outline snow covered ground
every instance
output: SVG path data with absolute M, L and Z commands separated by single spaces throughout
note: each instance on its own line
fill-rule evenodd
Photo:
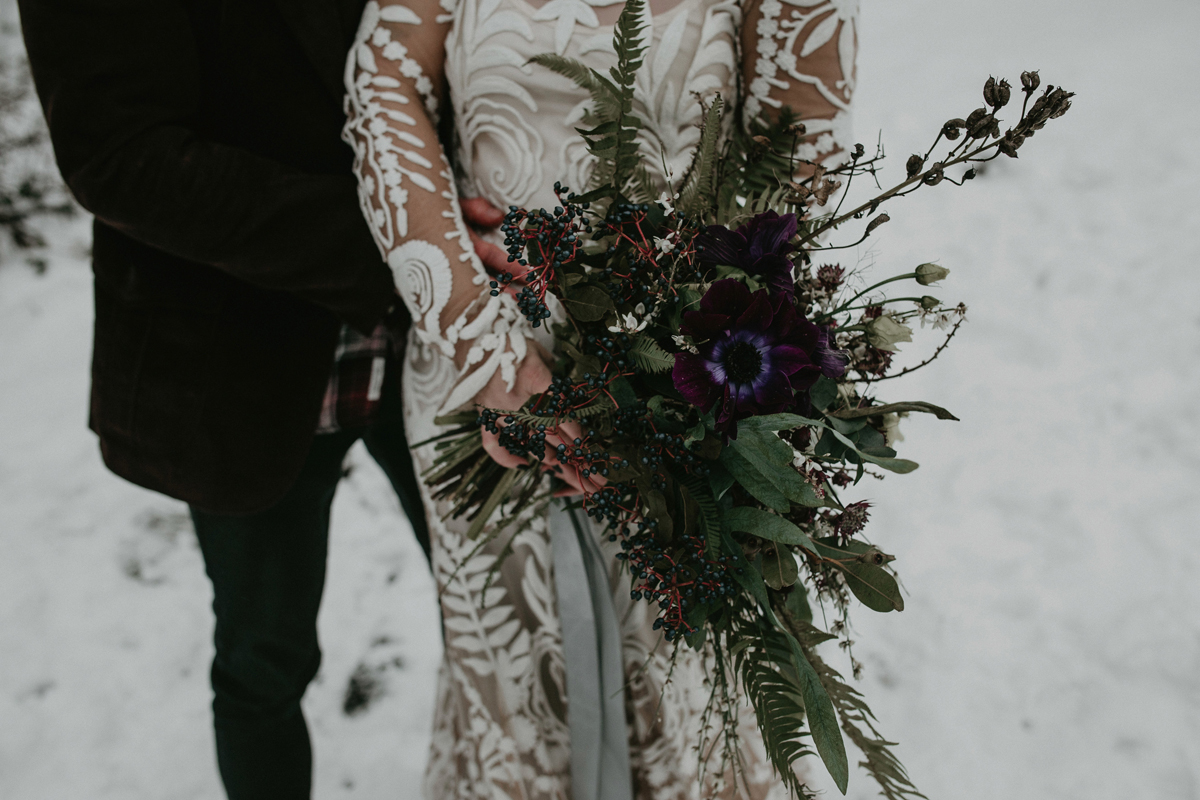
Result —
M 1200 401 L 1200 117 L 1194 100 L 1200 72 L 1200 6 L 1193 1 L 950 0 L 864 1 L 856 130 L 869 147 L 881 129 L 896 172 L 945 120 L 976 108 L 983 79 L 1038 67 L 1044 80 L 1079 92 L 1073 110 L 1025 146 L 1019 163 L 1001 160 L 965 189 L 941 186 L 897 204 L 866 255 L 888 274 L 934 259 L 954 271 L 937 296 L 967 301 L 970 321 L 940 362 L 889 388 L 891 399 L 925 399 L 950 408 L 962 422 L 908 419 L 901 454 L 922 463 L 920 471 L 865 487 L 876 503 L 871 534 L 896 560 L 910 597 L 902 615 L 856 614 L 856 654 L 867 666 L 862 686 L 915 780 L 932 800 L 1200 798 Z M 86 421 L 91 310 L 87 220 L 45 223 L 48 269 L 40 276 L 10 250 L 0 263 L 0 797 L 10 800 L 217 800 L 220 796 L 208 726 L 209 590 L 183 505 L 124 483 L 104 471 Z M 384 477 L 360 448 L 335 503 L 328 586 L 321 622 L 326 661 L 306 699 L 317 752 L 317 798 L 415 798 L 424 759 L 439 644 L 430 578 Z M 345 714 L 347 690 L 355 673 L 370 701 Z M 849 796 L 871 797 L 870 781 L 855 775 Z M 12 2 L 5 0 L 0 19 L 13 22 Z

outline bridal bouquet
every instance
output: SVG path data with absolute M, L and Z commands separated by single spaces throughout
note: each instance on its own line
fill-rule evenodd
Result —
M 736 712 L 739 696 L 750 700 L 772 765 L 795 794 L 809 796 L 792 765 L 813 746 L 844 793 L 849 775 L 843 733 L 863 752 L 863 764 L 888 798 L 920 797 L 857 692 L 818 655 L 817 644 L 844 637 L 852 598 L 878 613 L 904 609 L 890 555 L 863 538 L 869 503 L 843 503 L 838 493 L 869 475 L 917 469 L 893 449 L 898 418 L 916 412 L 954 420 L 950 412 L 924 401 L 888 402 L 877 392 L 880 383 L 926 365 L 941 353 L 964 321 L 965 308 L 923 293 L 949 273 L 932 262 L 855 291 L 848 271 L 830 260 L 829 235 L 853 226 L 852 247 L 889 219 L 879 209 L 886 201 L 944 182 L 960 185 L 976 175 L 971 164 L 1016 154 L 1026 139 L 1069 109 L 1071 93 L 1049 86 L 1040 92 L 1037 72 L 1022 74 L 1020 119 L 1002 134 L 997 113 L 1011 101 L 1013 86 L 988 78 L 983 107 L 943 125 L 928 152 L 909 157 L 905 181 L 843 211 L 854 179 L 874 175 L 883 152 L 868 156 L 858 144 L 839 168 L 827 169 L 792 157 L 805 127 L 785 108 L 775 123 L 723 136 L 723 100 L 712 99 L 689 170 L 665 193 L 652 180 L 636 141 L 641 125 L 632 110 L 634 78 L 643 57 L 637 26 L 642 2 L 629 1 L 615 31 L 616 67 L 606 76 L 567 58 L 547 54 L 533 61 L 571 78 L 592 95 L 594 127 L 580 132 L 596 160 L 591 189 L 582 195 L 556 184 L 560 205 L 552 210 L 510 209 L 503 227 L 510 258 L 524 272 L 495 276 L 492 291 L 514 291 L 527 320 L 552 327 L 556 360 L 552 385 L 517 411 L 487 409 L 439 421 L 458 425 L 439 439 L 439 461 L 425 479 L 479 537 L 501 505 L 509 517 L 546 497 L 541 460 L 577 474 L 590 489 L 576 503 L 619 545 L 633 597 L 655 605 L 666 640 L 705 651 L 713 686 L 707 754 L 719 751 L 721 767 L 737 769 Z M 892 356 L 918 323 L 944 330 L 943 339 L 925 362 L 894 372 Z M 531 461 L 528 469 L 504 469 L 482 451 L 482 428 L 498 434 L 502 447 Z M 814 605 L 834 610 L 830 631 L 814 625 Z M 568 433 L 555 454 L 546 456 L 546 435 Z M 889 283 L 903 286 L 902 296 L 886 297 L 878 291 Z

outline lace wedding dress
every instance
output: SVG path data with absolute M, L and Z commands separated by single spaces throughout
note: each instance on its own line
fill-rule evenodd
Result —
M 590 164 L 577 133 L 589 99 L 569 81 L 527 62 L 532 55 L 556 51 L 604 71 L 615 62 L 611 33 L 621 0 L 424 0 L 368 2 L 346 72 L 348 121 L 344 136 L 355 148 L 362 206 L 413 319 L 402 386 L 410 441 L 423 441 L 438 432 L 434 417 L 465 405 L 498 372 L 510 384 L 534 334 L 508 295 L 493 298 L 461 217 L 457 196 L 482 196 L 496 206 L 554 207 L 554 181 L 584 191 Z M 572 774 L 586 754 L 571 750 L 571 687 L 568 683 L 552 538 L 553 513 L 530 520 L 490 584 L 487 577 L 508 537 L 500 536 L 478 553 L 464 535 L 465 523 L 442 520 L 446 509 L 425 495 L 446 643 L 424 796 L 433 800 L 496 798 L 547 800 L 572 797 Z M 650 48 L 637 84 L 637 113 L 647 128 L 642 144 L 663 181 L 681 176 L 699 134 L 700 98 L 719 93 L 748 119 L 787 104 L 802 114 L 809 133 L 800 155 L 812 159 L 833 158 L 848 146 L 848 111 L 853 86 L 857 0 L 679 0 L 646 12 Z M 624 669 L 622 758 L 633 787 L 602 792 L 604 796 L 665 800 L 729 795 L 711 764 L 701 782 L 701 714 L 709 697 L 700 660 L 684 647 L 672 663 L 672 649 L 652 627 L 654 608 L 629 598 L 628 580 L 609 558 L 608 580 Z M 751 795 L 764 798 L 777 791 L 750 713 L 742 730 Z M 438 142 L 439 116 L 453 114 L 455 170 Z M 413 450 L 418 473 L 432 464 L 432 446 Z M 501 513 L 501 526 L 517 522 Z

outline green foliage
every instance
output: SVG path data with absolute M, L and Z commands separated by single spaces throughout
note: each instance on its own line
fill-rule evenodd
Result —
M 859 541 L 840 543 L 835 536 L 813 541 L 816 552 L 824 559 L 842 573 L 848 587 L 857 598 L 870 609 L 881 612 L 901 611 L 905 608 L 897 580 L 882 566 L 892 559 L 871 546 Z
M 728 208 L 737 201 L 738 194 L 745 198 L 759 198 L 776 195 L 780 200 L 773 207 L 779 207 L 794 172 L 794 164 L 791 156 L 797 143 L 797 138 L 793 129 L 799 118 L 789 107 L 783 107 L 774 122 L 767 122 L 760 118 L 752 120 L 747 131 L 739 130 L 733 138 L 723 168 L 726 173 L 738 177 L 732 181 L 721 181 L 720 204 L 722 208 Z
M 577 287 L 573 287 L 563 299 L 564 304 L 576 320 L 587 322 L 595 322 L 603 319 L 611 312 L 615 310 L 612 298 L 599 287 L 589 284 L 582 284 Z
M 815 646 L 830 636 L 803 621 L 786 609 L 782 613 L 785 622 L 798 640 L 807 660 L 811 664 L 837 711 L 844 733 L 864 755 L 864 760 L 858 763 L 878 784 L 884 797 L 890 800 L 927 799 L 913 784 L 902 765 L 891 750 L 896 744 L 885 739 L 875 726 L 875 718 L 859 692 L 845 683 L 840 674 L 823 661 L 816 653 Z
M 675 357 L 663 349 L 650 336 L 642 335 L 637 338 L 633 347 L 629 350 L 629 354 L 642 372 L 653 373 L 662 373 L 671 370 L 674 364 Z
M 793 450 L 771 431 L 742 423 L 739 427 L 738 438 L 731 441 L 721 454 L 721 462 L 746 490 L 759 501 L 781 513 L 789 512 L 791 502 L 810 507 L 820 507 L 825 503 L 813 487 L 792 468 Z
M 783 517 L 749 506 L 741 506 L 730 509 L 725 515 L 725 521 L 731 530 L 749 533 L 760 538 L 788 545 L 801 547 L 815 554 L 819 554 L 811 538 L 793 523 Z
M 680 188 L 678 205 L 680 212 L 687 216 L 700 217 L 715 205 L 717 199 L 718 157 L 718 149 L 724 105 L 721 97 L 717 95 L 707 110 L 701 126 L 701 137 Z
M 802 756 L 815 754 L 804 745 L 810 735 L 804 728 L 805 705 L 802 691 L 792 664 L 791 653 L 782 633 L 764 626 L 748 626 L 738 631 L 737 641 L 749 643 L 734 652 L 734 667 L 754 710 L 768 756 L 776 772 L 791 791 L 803 798 L 815 797 L 794 773 L 793 764 Z
M 640 162 L 636 138 L 641 126 L 641 120 L 632 114 L 632 107 L 636 74 L 642 65 L 646 48 L 641 34 L 644 23 L 645 0 L 628 0 L 614 30 L 614 47 L 618 61 L 607 77 L 576 60 L 553 54 L 540 54 L 529 60 L 570 79 L 590 94 L 593 103 L 592 112 L 596 125 L 590 129 L 578 129 L 591 153 L 597 160 L 592 176 L 590 199 L 606 196 L 612 197 L 624 192 L 634 183 L 634 194 L 643 195 L 652 190 L 652 183 Z

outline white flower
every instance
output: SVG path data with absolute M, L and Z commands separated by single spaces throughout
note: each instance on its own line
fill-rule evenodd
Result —
M 676 346 L 683 350 L 694 354 L 698 354 L 698 349 L 685 338 L 684 336 L 676 334 L 671 337 Z
M 912 342 L 912 329 L 898 321 L 889 314 L 883 314 L 869 322 L 866 327 L 867 337 L 871 344 L 876 348 L 893 352 L 897 351 L 896 342 Z
M 677 195 L 671 196 L 668 192 L 664 190 L 657 201 L 658 204 L 663 207 L 668 214 L 673 213 L 674 209 L 672 201 L 678 197 Z M 660 240 L 656 240 L 657 243 Z
M 637 317 L 632 313 L 628 313 L 619 318 L 618 325 L 608 327 L 609 331 L 615 333 L 634 333 L 639 332 L 645 328 L 649 323 L 649 318 L 638 321 Z

